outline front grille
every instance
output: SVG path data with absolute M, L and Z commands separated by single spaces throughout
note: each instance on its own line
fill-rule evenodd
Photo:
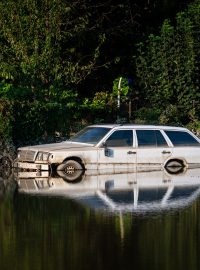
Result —
M 22 150 L 18 151 L 18 160 L 23 161 L 34 161 L 35 157 L 36 151 L 26 150 Z

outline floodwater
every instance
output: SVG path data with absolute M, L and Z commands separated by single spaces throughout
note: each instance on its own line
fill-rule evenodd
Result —
M 138 269 L 169 270 L 200 269 L 200 182 L 200 168 L 183 171 L 177 174 L 164 171 L 144 171 L 112 174 L 108 172 L 87 172 L 73 183 L 58 176 L 36 175 L 32 173 L 13 173 L 0 175 L 0 270 L 38 270 L 42 269 L 55 270 L 65 269 L 72 270 L 95 270 Z

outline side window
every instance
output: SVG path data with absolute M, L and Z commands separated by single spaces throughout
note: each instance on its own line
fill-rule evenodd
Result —
M 137 137 L 138 141 L 138 145 L 139 147 L 148 146 L 154 146 L 158 145 L 156 143 L 156 139 L 155 132 L 152 130 L 136 130 Z
M 132 146 L 133 144 L 133 131 L 131 130 L 120 130 L 116 131 L 107 139 L 106 144 L 109 147 L 121 147 Z
M 150 147 L 162 147 L 160 146 L 168 147 L 167 143 L 164 138 L 160 131 L 158 130 L 136 130 L 137 137 L 138 141 L 138 146 L 141 147 L 149 146 Z
M 189 133 L 181 131 L 165 131 L 165 132 L 175 147 L 176 146 L 192 146 L 197 145 L 195 146 L 200 146 L 199 142 L 192 136 Z
M 165 139 L 162 134 L 159 130 L 154 131 L 156 132 L 156 134 L 157 146 L 164 147 L 168 147 L 168 145 Z

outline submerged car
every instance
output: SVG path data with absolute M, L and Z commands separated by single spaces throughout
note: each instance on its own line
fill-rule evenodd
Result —
M 26 169 L 43 170 L 49 170 L 54 167 L 58 171 L 63 171 L 67 174 L 74 173 L 75 170 L 96 169 L 110 169 L 114 171 L 118 169 L 124 169 L 133 170 L 139 167 L 145 166 L 160 167 L 166 167 L 170 166 L 174 167 L 181 166 L 192 167 L 200 164 L 200 139 L 187 129 L 180 127 L 161 126 L 149 125 L 103 125 L 92 125 L 87 127 L 68 140 L 60 143 L 38 145 L 19 148 L 15 165 L 15 167 Z

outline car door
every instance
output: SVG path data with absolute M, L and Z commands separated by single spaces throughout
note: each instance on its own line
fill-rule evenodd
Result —
M 152 165 L 157 167 L 158 166 L 160 167 L 165 161 L 167 159 L 172 155 L 172 147 L 169 146 L 163 134 L 160 130 L 152 130 L 136 129 L 137 145 L 138 146 L 137 153 L 137 165 L 140 166 Z
M 131 129 L 123 129 L 119 130 L 116 130 L 108 137 L 104 143 L 104 146 L 101 146 L 98 151 L 98 165 L 102 168 L 126 168 L 131 167 L 133 170 L 133 166 L 137 165 L 136 164 L 136 150 L 133 146 L 134 139 L 133 138 L 133 130 Z

